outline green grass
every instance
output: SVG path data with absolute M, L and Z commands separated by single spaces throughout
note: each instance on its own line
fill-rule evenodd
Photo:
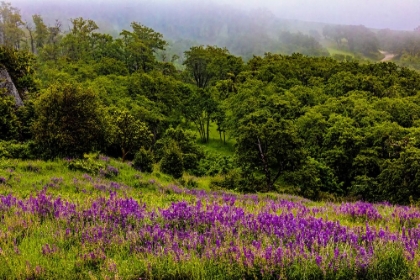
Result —
M 6 213 L 0 220 L 0 279 L 39 279 L 51 279 L 59 275 L 64 279 L 117 279 L 115 276 L 125 279 L 136 277 L 161 279 L 155 275 L 170 277 L 164 279 L 209 279 L 216 275 L 223 279 L 245 279 L 226 273 L 233 273 L 238 267 L 223 266 L 215 261 L 204 262 L 198 255 L 191 254 L 189 261 L 177 262 L 169 257 L 156 257 L 149 255 L 131 254 L 127 242 L 120 246 L 117 239 L 114 245 L 107 245 L 106 260 L 98 264 L 83 260 L 84 255 L 97 249 L 80 243 L 76 237 L 66 237 L 65 232 L 67 225 L 62 225 L 62 221 L 51 218 L 42 219 L 32 214 L 17 215 L 12 213 Z M 28 161 L 4 159 L 0 160 L 0 177 L 7 178 L 7 184 L 0 184 L 0 195 L 12 194 L 22 198 L 34 196 L 45 188 L 48 194 L 75 203 L 82 209 L 100 197 L 109 197 L 109 191 L 98 190 L 95 185 L 109 185 L 113 182 L 119 183 L 122 187 L 116 190 L 119 197 L 129 197 L 147 205 L 148 211 L 166 208 L 174 202 L 182 201 L 193 204 L 200 198 L 186 192 L 175 192 L 166 186 L 178 183 L 168 176 L 156 171 L 150 174 L 137 172 L 129 163 L 113 159 L 99 159 L 92 160 L 98 164 L 111 165 L 119 170 L 118 175 L 110 178 L 86 174 L 82 171 L 69 170 L 66 160 L 43 161 L 35 160 Z M 314 217 L 332 221 L 338 221 L 344 226 L 364 228 L 368 221 L 362 217 L 354 217 L 336 213 L 335 205 L 322 202 L 311 202 L 298 197 L 271 193 L 256 195 L 261 199 L 300 201 L 309 209 L 322 209 Z M 386 266 L 393 267 L 394 262 L 405 269 L 405 260 L 398 254 L 393 254 L 390 247 L 378 257 L 377 272 L 371 279 L 392 279 L 392 276 L 379 274 L 390 270 Z M 369 221 L 369 225 L 378 228 L 389 227 L 392 231 L 400 232 L 400 224 L 391 218 L 393 207 L 377 206 L 378 210 L 385 219 Z M 246 200 L 238 200 L 234 206 L 243 208 L 246 213 L 265 213 L 267 205 Z M 315 264 L 298 264 L 303 266 L 295 269 L 304 273 L 313 273 L 317 271 Z M 205 204 L 214 202 L 224 206 L 223 197 L 209 194 L 208 201 L 201 201 Z M 300 210 L 292 207 L 273 210 L 277 214 L 287 213 L 297 215 Z M 43 254 L 42 247 L 46 244 L 58 247 L 58 252 L 50 254 Z M 210 177 L 195 178 L 201 186 L 206 184 Z M 118 267 L 118 272 L 113 271 L 114 264 Z M 300 274 L 293 279 L 302 279 Z M 334 248 L 325 249 L 331 253 Z M 150 269 L 149 263 L 154 264 Z
M 215 123 L 211 123 L 210 128 L 210 138 L 209 142 L 205 143 L 204 143 L 199 139 L 197 143 L 202 147 L 205 152 L 207 152 L 224 156 L 233 156 L 235 149 L 234 147 L 235 143 L 234 139 L 227 133 L 225 138 L 226 142 L 224 142 L 220 138 L 219 132 L 217 130 L 217 126 Z M 222 134 L 222 138 L 223 140 L 223 136 Z
M 353 57 L 354 57 L 354 53 L 352 53 L 352 52 L 339 49 L 332 47 L 327 47 L 327 49 L 331 56 L 335 55 L 337 54 L 346 56 L 347 55 Z

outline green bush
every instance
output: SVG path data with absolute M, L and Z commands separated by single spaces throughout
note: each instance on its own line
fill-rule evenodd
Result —
M 18 119 L 16 115 L 15 104 L 14 100 L 12 97 L 5 95 L 0 91 L 0 140 L 8 140 L 17 139 L 19 130 L 19 123 Z
M 168 174 L 172 176 L 177 179 L 181 178 L 183 174 L 184 169 L 182 157 L 181 153 L 177 147 L 173 147 L 170 149 L 168 149 L 162 159 L 161 164 L 161 171 L 166 174 Z
M 192 170 L 197 169 L 199 161 L 198 162 L 198 158 L 196 154 L 188 153 L 190 154 L 183 154 L 182 157 L 184 168 L 186 170 Z
M 86 153 L 103 148 L 109 128 L 107 118 L 98 95 L 93 91 L 74 83 L 60 84 L 57 83 L 52 85 L 40 95 L 35 104 L 36 119 L 33 124 L 33 132 L 34 138 L 37 143 L 43 150 L 45 156 L 51 158 L 59 156 L 79 157 Z
M 186 188 L 190 189 L 194 189 L 199 187 L 198 182 L 194 179 L 196 178 L 191 177 L 189 178 L 185 178 L 187 179 L 181 178 L 179 181 L 180 185 L 184 186 Z
M 214 176 L 220 174 L 226 174 L 232 169 L 234 164 L 232 157 L 227 156 L 223 156 L 215 154 L 208 153 L 198 162 L 198 166 L 194 169 L 192 173 L 197 176 L 205 176 L 203 175 Z
M 245 191 L 248 185 L 243 179 L 238 171 L 234 169 L 230 170 L 226 175 L 219 175 L 212 178 L 210 184 L 210 188 L 213 189 L 226 189 L 240 191 Z
M 175 129 L 173 128 L 166 129 L 164 137 L 158 140 L 155 145 L 155 156 L 158 161 L 163 158 L 166 151 L 169 147 L 175 143 L 179 149 L 183 157 L 185 156 L 186 165 L 184 166 L 186 170 L 190 169 L 194 169 L 197 165 L 199 160 L 204 157 L 204 155 L 200 147 L 196 143 L 196 138 L 194 133 L 190 131 L 181 129 L 179 127 Z
M 152 151 L 148 150 L 146 150 L 143 146 L 135 155 L 133 162 L 133 167 L 138 170 L 142 172 L 152 173 L 153 171 L 154 156 Z
M 4 158 L 23 159 L 23 160 L 28 159 L 34 159 L 38 153 L 37 151 L 37 147 L 35 146 L 34 142 L 30 141 L 21 143 L 16 141 L 0 141 L 0 158 Z
M 99 170 L 105 170 L 105 165 L 96 161 L 98 157 L 98 155 L 94 154 L 85 154 L 83 159 L 70 159 L 68 160 L 67 165 L 70 170 L 77 171 L 81 171 L 89 174 L 96 175 L 101 171 Z

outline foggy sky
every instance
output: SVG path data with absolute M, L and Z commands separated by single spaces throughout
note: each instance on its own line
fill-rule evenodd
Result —
M 242 10 L 247 10 L 261 8 L 268 10 L 281 18 L 294 19 L 308 21 L 341 24 L 350 24 L 357 25 L 361 24 L 373 28 L 387 28 L 401 30 L 411 30 L 420 25 L 420 0 L 188 0 L 154 0 L 153 2 L 169 3 L 168 2 L 176 3 L 177 6 L 186 5 L 199 6 L 214 3 L 232 6 Z M 59 3 L 72 4 L 79 7 L 84 11 L 84 3 L 88 3 L 97 7 L 96 13 L 105 5 L 123 5 L 127 7 L 136 6 L 138 7 L 140 0 L 71 0 L 11 0 L 12 6 L 16 6 L 23 11 L 29 7 L 31 8 L 31 14 L 38 13 L 43 14 L 37 7 L 42 6 L 48 3 L 54 3 L 54 5 L 59 5 Z

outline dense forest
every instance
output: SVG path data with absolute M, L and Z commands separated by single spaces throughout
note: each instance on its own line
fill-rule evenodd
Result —
M 407 204 L 420 199 L 420 73 L 392 62 L 374 63 L 343 56 L 330 56 L 319 40 L 330 40 L 340 48 L 372 58 L 380 58 L 379 49 L 397 54 L 397 62 L 407 66 L 416 66 L 419 53 L 416 49 L 417 32 L 373 31 L 361 26 L 324 26 L 323 30 L 305 33 L 286 30 L 277 32 L 277 39 L 257 40 L 265 50 L 264 55 L 250 43 L 247 50 L 237 51 L 248 44 L 238 42 L 232 34 L 243 36 L 234 29 L 225 36 L 241 47 L 230 46 L 204 45 L 190 46 L 181 56 L 167 51 L 172 49 L 162 34 L 138 22 L 132 22 L 129 28 L 121 30 L 117 36 L 101 33 L 95 21 L 79 17 L 71 19 L 68 31 L 59 20 L 49 26 L 38 13 L 28 23 L 23 20 L 19 10 L 2 1 L 0 8 L 0 63 L 10 76 L 20 96 L 0 95 L 0 158 L 41 159 L 68 158 L 73 168 L 95 168 L 83 159 L 83 155 L 98 152 L 133 163 L 134 168 L 150 173 L 155 167 L 179 180 L 185 173 L 197 176 L 211 176 L 211 186 L 247 192 L 277 191 L 298 194 L 311 199 L 357 199 Z M 205 148 L 214 134 L 229 153 L 209 153 Z M 24 106 L 18 106 L 17 98 L 23 99 Z

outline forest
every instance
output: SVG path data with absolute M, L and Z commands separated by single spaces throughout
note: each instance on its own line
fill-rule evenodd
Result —
M 179 179 L 185 173 L 195 176 L 212 176 L 211 186 L 242 191 L 285 191 L 312 199 L 345 198 L 406 204 L 420 199 L 420 168 L 416 165 L 420 157 L 419 121 L 420 113 L 420 75 L 415 71 L 392 62 L 380 63 L 327 57 L 315 39 L 300 33 L 284 32 L 280 35 L 294 47 L 306 41 L 320 51 L 308 56 L 297 53 L 289 55 L 266 53 L 248 60 L 230 53 L 229 49 L 216 46 L 194 46 L 185 51 L 182 71 L 173 64 L 179 57 L 162 55 L 168 45 L 162 34 L 137 22 L 132 22 L 129 30 L 122 30 L 118 37 L 98 32 L 99 26 L 92 20 L 80 18 L 71 19 L 71 28 L 66 33 L 58 20 L 52 27 L 45 24 L 41 15 L 33 15 L 33 23 L 23 23 L 19 10 L 2 1 L 1 64 L 9 73 L 25 106 L 18 106 L 12 96 L 2 94 L 1 148 L 0 156 L 12 158 L 83 158 L 83 154 L 100 153 L 130 161 L 140 170 L 149 172 L 156 168 Z M 351 33 L 352 27 L 325 27 L 323 35 L 341 44 L 344 36 L 351 50 L 366 46 L 366 54 L 376 52 L 378 41 L 373 35 L 371 44 L 360 43 L 362 36 L 347 34 L 372 33 L 364 27 Z M 220 137 L 215 137 L 230 153 L 209 153 L 206 147 L 212 133 Z M 393 52 L 403 51 L 396 46 L 389 46 Z M 414 50 L 411 56 L 419 54 Z
M 50 279 L 60 275 L 66 278 L 123 279 L 267 279 L 414 279 L 420 275 L 418 250 L 420 209 L 420 84 L 417 43 L 419 31 L 372 30 L 365 27 L 323 24 L 306 32 L 289 29 L 278 30 L 276 36 L 241 44 L 232 34 L 232 47 L 208 43 L 192 45 L 191 37 L 181 53 L 162 33 L 135 20 L 116 34 L 102 32 L 96 21 L 81 17 L 71 18 L 68 31 L 60 20 L 48 24 L 40 13 L 25 22 L 20 11 L 9 3 L 1 2 L 0 13 L 0 186 L 0 279 Z M 381 50 L 394 54 L 393 61 L 381 62 Z

